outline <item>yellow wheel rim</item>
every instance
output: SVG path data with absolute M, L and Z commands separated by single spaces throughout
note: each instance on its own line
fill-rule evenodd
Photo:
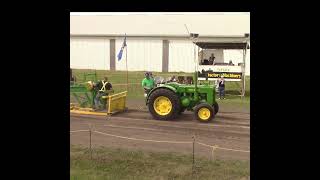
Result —
M 153 104 L 154 109 L 157 114 L 164 116 L 170 113 L 172 109 L 172 104 L 170 100 L 166 97 L 162 96 L 160 96 L 156 98 Z
M 198 117 L 202 120 L 203 120 L 207 121 L 210 117 L 211 113 L 209 109 L 207 108 L 203 108 L 205 107 L 201 108 L 200 108 L 198 112 Z

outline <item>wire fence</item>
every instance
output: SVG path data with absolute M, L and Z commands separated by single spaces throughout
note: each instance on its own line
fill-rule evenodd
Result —
M 134 138 L 132 137 L 123 136 L 107 133 L 95 130 L 91 125 L 89 125 L 89 129 L 76 130 L 70 131 L 71 134 L 75 133 L 84 132 L 88 132 L 89 140 L 88 145 L 89 143 L 89 148 L 91 156 L 92 158 L 92 134 L 97 134 L 102 135 L 108 137 L 123 139 L 130 141 L 137 141 L 153 143 L 164 143 L 168 144 L 168 146 L 171 144 L 185 144 L 192 145 L 192 149 L 193 165 L 194 166 L 195 149 L 195 145 L 199 145 L 208 148 L 208 153 L 210 153 L 210 159 L 214 161 L 215 160 L 217 159 L 217 150 L 228 151 L 244 153 L 250 153 L 250 150 L 236 149 L 222 147 L 215 144 L 212 145 L 204 143 L 199 140 L 197 140 L 197 136 L 194 134 L 190 139 L 190 141 L 178 141 L 172 140 L 168 141 L 151 139 Z

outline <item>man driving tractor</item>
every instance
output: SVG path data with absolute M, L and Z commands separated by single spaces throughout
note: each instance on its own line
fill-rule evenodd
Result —
M 155 84 L 154 79 L 152 77 L 152 73 L 150 72 L 146 72 L 145 74 L 145 78 L 142 81 L 142 86 L 144 89 L 144 96 L 147 97 L 147 94 L 154 88 Z

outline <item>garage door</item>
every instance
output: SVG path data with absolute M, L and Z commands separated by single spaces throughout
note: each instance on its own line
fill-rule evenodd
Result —
M 110 43 L 109 39 L 89 38 L 70 38 L 70 64 L 71 68 L 80 69 L 94 69 L 109 70 L 110 68 Z
M 139 39 L 137 39 L 127 38 L 127 45 L 128 53 L 127 51 L 128 70 L 131 71 L 154 71 L 161 72 L 162 70 L 162 40 Z M 116 69 L 119 70 L 126 70 L 126 64 L 125 60 L 126 56 L 125 50 L 121 60 L 119 62 L 116 57 Z M 117 56 L 121 48 L 123 42 L 123 38 L 119 38 L 117 39 L 116 40 L 116 55 Z
M 178 72 L 182 71 L 183 72 L 194 72 L 195 68 L 194 53 L 194 47 L 192 43 L 193 42 L 182 40 L 170 40 L 169 43 L 169 72 Z M 196 57 L 198 56 L 196 53 Z

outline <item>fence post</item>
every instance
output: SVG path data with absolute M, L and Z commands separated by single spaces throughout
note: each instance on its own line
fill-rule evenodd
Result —
M 216 152 L 214 152 L 218 146 L 214 145 L 213 147 L 212 145 L 212 161 L 216 160 L 215 159 L 215 154 L 214 153 Z
M 92 133 L 91 123 L 90 125 L 89 123 L 89 143 L 90 157 L 91 161 L 92 159 L 92 149 L 91 145 L 92 137 L 91 139 Z
M 193 157 L 192 162 L 192 175 L 194 175 L 195 167 L 194 163 L 195 165 L 194 151 L 195 153 L 195 133 L 192 138 L 193 138 L 193 146 L 192 159 Z

